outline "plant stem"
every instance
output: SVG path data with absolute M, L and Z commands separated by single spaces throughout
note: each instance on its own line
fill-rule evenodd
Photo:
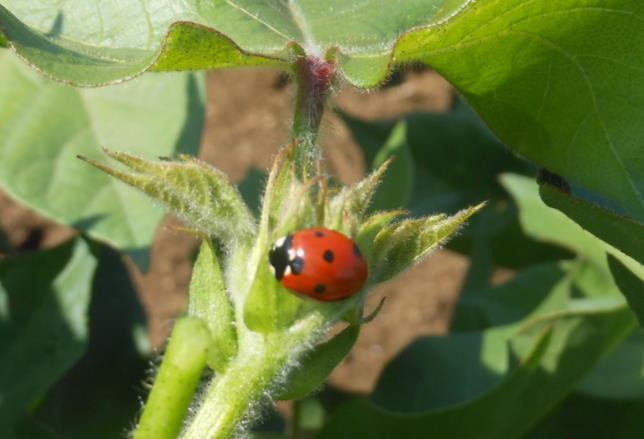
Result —
M 137 439 L 175 439 L 181 430 L 188 407 L 192 399 L 206 362 L 208 346 L 210 342 L 210 337 L 204 323 L 196 318 L 187 317 L 176 320 L 164 357 L 142 415 L 133 437 Z
M 237 360 L 230 364 L 225 373 L 215 378 L 210 385 L 204 400 L 190 426 L 186 431 L 183 437 L 187 439 L 222 439 L 231 437 L 237 430 L 241 422 L 255 406 L 259 403 L 278 370 L 283 366 L 283 358 L 277 358 L 273 355 L 265 355 L 266 353 L 256 353 L 240 354 Z
M 266 399 L 270 398 L 270 393 L 290 366 L 294 364 L 302 353 L 311 347 L 314 341 L 328 324 L 329 317 L 321 313 L 313 313 L 286 331 L 263 334 L 253 332 L 244 326 L 242 330 L 243 336 L 240 340 L 240 349 L 236 358 L 229 365 L 224 373 L 217 376 L 213 379 L 196 415 L 183 435 L 183 439 L 220 439 L 229 438 L 239 431 L 245 419 Z
M 313 56 L 302 56 L 294 62 L 297 91 L 295 103 L 294 116 L 292 132 L 292 140 L 297 143 L 296 154 L 296 162 L 302 165 L 305 170 L 311 161 L 321 158 L 320 149 L 316 147 L 315 143 L 322 118 L 326 99 L 330 93 L 335 71 L 334 63 Z

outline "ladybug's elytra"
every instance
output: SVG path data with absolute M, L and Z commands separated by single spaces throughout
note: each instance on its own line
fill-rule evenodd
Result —
M 324 228 L 317 227 L 302 230 L 278 239 L 269 252 L 269 260 L 270 266 L 276 278 L 286 288 L 296 293 L 305 295 L 316 300 L 328 302 L 341 300 L 349 297 L 361 289 L 367 279 L 368 271 L 367 265 L 357 245 L 349 238 L 341 233 Z

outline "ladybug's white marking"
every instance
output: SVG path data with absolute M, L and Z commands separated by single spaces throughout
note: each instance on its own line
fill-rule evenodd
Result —
M 284 275 L 285 277 L 291 275 L 291 269 L 290 265 L 287 265 L 284 271 L 283 277 Z
M 286 236 L 284 236 L 275 241 L 273 248 L 281 247 L 282 246 L 286 238 Z
M 299 248 L 296 253 L 297 256 L 300 257 L 304 257 L 304 249 L 300 248 Z
M 296 254 L 293 248 L 289 248 L 288 251 L 288 258 L 291 262 L 295 259 L 296 255 Z

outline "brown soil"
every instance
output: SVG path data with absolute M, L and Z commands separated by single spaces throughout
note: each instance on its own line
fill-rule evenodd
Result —
M 373 385 L 383 365 L 420 334 L 445 333 L 467 264 L 466 258 L 447 251 L 439 251 L 426 261 L 398 278 L 379 287 L 369 300 L 368 309 L 375 307 L 382 296 L 388 297 L 384 308 L 374 321 L 365 326 L 355 348 L 331 376 L 330 383 L 351 391 L 367 392 Z M 208 98 L 205 129 L 200 157 L 225 171 L 233 181 L 241 181 L 250 167 L 266 170 L 278 148 L 287 141 L 292 101 L 291 90 L 276 71 L 260 70 L 228 70 L 208 73 Z M 152 249 L 150 271 L 143 275 L 129 264 L 149 318 L 150 332 L 153 346 L 163 344 L 173 318 L 184 309 L 191 269 L 190 260 L 196 245 L 195 240 L 175 230 L 176 220 L 168 218 L 158 230 Z M 446 111 L 452 100 L 453 90 L 440 76 L 430 71 L 406 73 L 402 84 L 369 93 L 346 88 L 334 99 L 332 105 L 365 119 L 393 118 L 412 110 Z M 28 249 L 53 246 L 68 237 L 74 232 L 43 219 L 0 193 L 0 224 L 12 245 Z M 323 122 L 321 140 L 325 147 L 330 169 L 344 183 L 354 182 L 364 174 L 364 164 L 358 148 L 341 121 L 328 111 Z

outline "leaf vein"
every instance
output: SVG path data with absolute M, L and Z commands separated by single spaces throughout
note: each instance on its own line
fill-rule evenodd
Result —
M 226 0 L 227 4 L 245 14 L 251 18 L 269 29 L 287 41 L 292 39 L 277 29 L 267 22 L 259 18 L 259 16 L 252 13 L 252 12 L 230 0 Z

